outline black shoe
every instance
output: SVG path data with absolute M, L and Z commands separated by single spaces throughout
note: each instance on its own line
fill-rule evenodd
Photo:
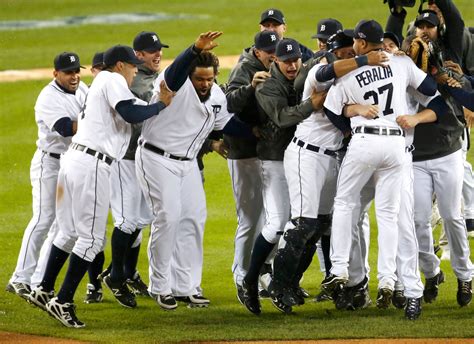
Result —
M 103 298 L 103 293 L 102 289 L 95 290 L 97 289 L 92 284 L 88 283 L 87 285 L 87 289 L 86 296 L 84 300 L 84 303 L 89 304 L 94 303 L 98 303 L 102 302 Z
M 186 303 L 188 308 L 206 308 L 210 305 L 210 300 L 199 294 L 189 296 L 181 297 L 176 296 L 174 297 L 176 301 L 184 302 Z
M 333 299 L 330 292 L 323 286 L 321 286 L 321 290 L 319 294 L 312 300 L 315 302 L 321 302 L 328 301 L 332 301 Z
M 41 285 L 30 291 L 32 292 L 28 295 L 28 299 L 27 301 L 34 306 L 38 307 L 43 310 L 47 312 L 46 305 L 54 296 L 54 290 L 50 291 L 45 291 Z
M 368 307 L 372 304 L 372 301 L 369 294 L 368 283 L 368 279 L 366 278 L 360 283 L 364 283 L 362 285 L 360 284 L 354 287 L 355 289 L 353 293 L 352 300 L 352 304 L 353 310 L 362 309 L 364 309 Z
M 457 301 L 458 303 L 461 307 L 466 306 L 471 302 L 472 298 L 472 281 L 467 281 L 465 282 L 458 279 Z
M 248 284 L 244 278 L 242 285 L 244 304 L 249 311 L 254 314 L 259 315 L 261 312 L 261 307 L 259 299 L 258 290 L 258 285 L 257 283 L 253 284 Z
M 421 297 L 419 298 L 406 298 L 405 317 L 409 320 L 416 320 L 420 316 L 422 311 L 421 302 Z
M 394 290 L 392 298 L 392 304 L 398 309 L 404 309 L 407 303 L 407 299 L 404 294 L 404 291 L 402 290 Z
M 308 291 L 303 288 L 300 285 L 299 289 L 298 294 L 302 296 L 304 298 L 309 298 L 311 296 Z
M 352 304 L 353 298 L 353 293 L 354 289 L 351 287 L 344 287 L 340 293 L 338 293 L 338 294 L 334 300 L 334 302 L 336 309 L 341 310 L 345 309 L 352 310 L 354 309 Z
M 426 303 L 430 303 L 437 299 L 439 285 L 444 282 L 444 274 L 441 270 L 438 274 L 431 278 L 427 278 L 425 281 L 425 287 L 423 292 L 424 300 Z
M 298 287 L 292 289 L 292 292 L 296 301 L 296 305 L 303 305 L 305 302 L 305 298 L 309 297 L 309 293 L 304 289 L 303 288 L 298 286 Z
M 106 276 L 110 274 L 111 270 L 108 268 L 107 268 L 98 275 L 97 278 L 99 281 L 103 281 L 103 280 Z
M 130 308 L 135 308 L 137 305 L 134 294 L 128 289 L 126 282 L 111 282 L 110 275 L 106 275 L 103 279 L 104 284 L 109 288 L 118 302 L 120 304 L 125 307 Z
M 64 326 L 72 328 L 82 328 L 86 325 L 78 319 L 75 313 L 75 305 L 72 303 L 60 303 L 56 297 L 53 297 L 46 305 L 46 309 L 48 313 L 62 323 Z
M 269 299 L 270 297 L 270 295 L 268 291 L 264 289 L 260 289 L 262 290 L 259 290 L 259 298 L 262 299 Z
M 393 292 L 390 288 L 383 287 L 378 290 L 378 293 L 376 301 L 376 306 L 380 309 L 387 309 L 390 305 L 392 297 Z
M 144 283 L 139 274 L 137 270 L 134 275 L 132 279 L 127 279 L 126 282 L 128 286 L 135 295 L 145 296 L 149 297 L 148 289 L 147 285 Z
M 245 301 L 244 298 L 244 292 L 242 286 L 238 284 L 236 284 L 237 294 L 237 298 L 239 302 L 240 302 L 243 306 Z
M 346 277 L 337 276 L 332 274 L 329 274 L 321 283 L 322 287 L 324 287 L 328 292 L 332 296 L 333 300 L 337 298 L 336 296 L 340 293 L 342 292 L 343 287 L 347 284 L 348 278 Z
M 150 294 L 149 293 L 150 297 L 154 298 L 160 307 L 165 310 L 172 310 L 177 309 L 178 305 L 174 297 L 170 294 L 164 295 L 154 294 Z
M 28 301 L 29 299 L 29 295 L 31 292 L 31 288 L 28 284 L 24 283 L 16 282 L 10 282 L 12 283 L 8 283 L 5 290 L 11 293 L 15 294 Z
M 474 219 L 467 219 L 465 220 L 467 231 L 469 232 L 473 232 L 474 230 Z
M 282 300 L 281 295 L 277 295 L 279 296 L 271 297 L 271 301 L 274 307 L 284 314 L 290 314 L 292 311 L 292 307 L 285 304 Z

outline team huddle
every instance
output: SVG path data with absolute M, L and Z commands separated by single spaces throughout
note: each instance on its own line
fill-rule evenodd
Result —
M 378 231 L 377 292 L 376 307 L 384 309 L 392 305 L 404 310 L 406 319 L 415 320 L 420 316 L 423 302 L 434 302 L 444 277 L 433 243 L 431 219 L 434 199 L 441 217 L 454 274 L 458 280 L 457 303 L 466 307 L 472 300 L 472 276 L 468 232 L 474 229 L 474 176 L 465 155 L 469 144 L 469 126 L 474 110 L 474 40 L 452 0 L 430 0 L 403 37 L 405 6 L 413 6 L 412 1 L 388 0 L 390 12 L 385 31 L 376 20 L 361 20 L 354 29 L 345 29 L 337 19 L 320 19 L 315 36 L 319 50 L 315 52 L 285 35 L 287 22 L 282 12 L 274 8 L 263 11 L 253 45 L 243 51 L 226 84 L 217 85 L 219 59 L 211 52 L 222 32 L 203 32 L 161 72 L 160 65 L 164 44 L 154 31 L 139 32 L 130 46 L 117 45 L 95 55 L 92 64 L 93 81 L 89 87 L 80 81 L 81 59 L 73 52 L 60 53 L 54 60 L 54 79 L 41 91 L 34 108 L 38 132 L 37 148 L 31 163 L 30 175 L 33 192 L 33 216 L 25 231 L 15 270 L 6 289 L 45 311 L 67 327 L 80 328 L 86 325 L 77 318 L 74 296 L 84 275 L 89 277 L 84 303 L 102 302 L 104 284 L 123 307 L 136 308 L 138 295 L 153 298 L 163 310 L 176 310 L 179 301 L 190 307 L 207 307 L 211 304 L 201 289 L 203 262 L 203 239 L 206 216 L 202 155 L 214 151 L 227 159 L 237 214 L 237 226 L 232 270 L 238 299 L 252 314 L 261 314 L 260 299 L 267 297 L 278 310 L 288 314 L 310 296 L 299 284 L 316 254 L 325 275 L 315 302 L 332 301 L 337 309 L 358 310 L 372 305 L 368 289 L 370 228 L 368 210 L 374 199 Z M 137 269 L 143 229 L 151 225 L 148 247 L 149 283 L 144 282 Z M 111 262 L 105 269 L 106 223 L 110 208 L 115 225 L 111 237 Z M 56 278 L 69 258 L 69 265 L 59 291 L 55 292 Z

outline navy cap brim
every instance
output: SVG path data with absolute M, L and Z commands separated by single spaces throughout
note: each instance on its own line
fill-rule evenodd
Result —
M 440 23 L 435 23 L 431 20 L 429 19 L 431 18 L 423 18 L 416 20 L 414 24 L 416 28 L 417 27 L 423 22 L 425 22 L 433 26 L 434 27 L 438 25 Z
M 316 35 L 312 35 L 311 38 L 316 39 L 316 38 L 319 39 L 323 39 L 327 40 L 330 36 L 331 35 L 321 34 L 314 34 Z
M 260 24 L 262 24 L 267 21 L 271 20 L 276 22 L 280 24 L 280 25 L 285 24 L 282 20 L 273 16 L 268 16 L 270 17 L 267 17 L 260 22 Z
M 126 60 L 128 61 L 122 61 L 124 62 L 135 65 L 139 65 L 144 63 L 145 62 L 137 58 L 133 58 L 135 59 Z
M 162 49 L 163 48 L 169 48 L 169 45 L 163 44 L 161 44 L 160 47 L 153 47 L 145 49 L 143 49 L 143 51 L 150 52 L 154 52 Z
M 81 66 L 74 66 L 58 69 L 56 70 L 58 71 L 62 71 L 64 72 L 71 71 L 79 69 L 86 69 L 86 67 L 79 65 Z
M 277 58 L 281 61 L 288 61 L 286 60 L 301 58 L 302 56 L 301 54 L 295 53 L 291 53 L 286 55 L 280 56 Z

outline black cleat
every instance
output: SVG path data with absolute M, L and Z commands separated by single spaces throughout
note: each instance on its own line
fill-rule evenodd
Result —
M 28 295 L 28 299 L 27 301 L 31 304 L 47 312 L 46 305 L 54 296 L 54 290 L 48 292 L 43 290 L 43 286 L 40 285 L 31 291 L 32 292 Z
M 457 299 L 458 304 L 462 307 L 466 306 L 471 302 L 472 298 L 472 281 L 462 281 L 458 279 L 457 282 L 458 282 Z
M 78 319 L 75 313 L 76 306 L 72 303 L 60 303 L 56 297 L 53 297 L 46 305 L 46 309 L 48 313 L 62 323 L 64 326 L 72 328 L 82 328 L 86 325 Z
M 331 301 L 333 300 L 331 293 L 323 286 L 321 286 L 321 290 L 319 294 L 313 299 L 314 302 L 318 302 Z
M 89 304 L 94 303 L 98 303 L 102 302 L 103 298 L 103 293 L 102 289 L 95 290 L 97 289 L 92 284 L 88 283 L 87 285 L 87 289 L 86 296 L 84 300 L 84 303 Z
M 254 314 L 259 315 L 261 312 L 261 307 L 259 299 L 258 290 L 258 285 L 257 283 L 253 284 L 248 284 L 244 279 L 242 284 L 244 303 L 243 303 L 250 312 Z
M 28 301 L 29 299 L 29 295 L 31 292 L 31 288 L 28 284 L 24 283 L 16 282 L 10 282 L 12 283 L 8 283 L 5 290 L 8 292 L 15 294 Z
M 378 293 L 376 301 L 376 306 L 380 309 L 386 309 L 390 306 L 393 292 L 391 289 L 385 287 L 378 289 Z
M 137 270 L 134 275 L 132 279 L 127 279 L 126 282 L 131 291 L 136 295 L 143 296 L 149 296 L 148 289 L 147 285 L 144 283 L 139 274 Z
M 241 285 L 236 284 L 237 294 L 237 298 L 239 302 L 240 302 L 243 306 L 245 301 L 244 298 L 244 293 L 243 289 Z
M 331 274 L 330 273 L 321 283 L 322 287 L 332 296 L 333 300 L 335 300 L 337 295 L 342 292 L 342 290 L 347 283 L 348 279 L 347 277 L 338 276 Z
M 364 309 L 368 307 L 372 304 L 372 301 L 369 294 L 368 282 L 368 278 L 366 276 L 363 281 L 360 282 L 360 283 L 353 287 L 352 304 L 352 310 L 360 309 Z
M 394 290 L 392 298 L 392 304 L 398 309 L 404 309 L 407 304 L 407 299 L 404 294 L 404 290 Z
M 406 298 L 405 317 L 409 320 L 414 320 L 418 319 L 421 314 L 422 310 L 421 303 L 421 297 L 419 298 Z
M 345 309 L 352 310 L 354 309 L 353 304 L 352 306 L 353 300 L 353 293 L 354 289 L 351 287 L 344 287 L 340 293 L 338 293 L 338 294 L 334 300 L 334 302 L 336 309 L 341 310 Z
M 135 308 L 137 305 L 134 294 L 128 289 L 126 282 L 112 282 L 109 274 L 103 278 L 104 284 L 109 288 L 120 305 L 129 308 Z
M 438 295 L 438 289 L 440 284 L 444 282 L 445 279 L 444 274 L 441 270 L 438 274 L 431 278 L 427 278 L 425 281 L 425 287 L 423 292 L 424 300 L 426 303 L 430 303 L 436 300 L 436 299 Z
M 289 314 L 292 312 L 292 308 L 293 307 L 289 306 L 282 301 L 281 295 L 280 295 L 273 297 L 272 295 L 271 300 L 271 301 L 274 307 L 284 314 Z
M 195 294 L 195 295 L 180 297 L 176 296 L 174 297 L 176 301 L 184 302 L 186 303 L 188 308 L 206 308 L 210 305 L 210 300 L 199 294 Z
M 154 299 L 155 299 L 158 304 L 162 309 L 167 310 L 172 310 L 177 309 L 178 305 L 174 297 L 170 294 L 165 295 L 153 294 L 148 294 Z

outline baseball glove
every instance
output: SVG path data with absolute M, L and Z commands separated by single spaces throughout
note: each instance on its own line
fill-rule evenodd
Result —
M 425 72 L 429 71 L 428 70 L 429 49 L 428 44 L 419 37 L 415 37 L 412 41 L 408 49 L 407 54 L 414 62 L 417 66 Z

